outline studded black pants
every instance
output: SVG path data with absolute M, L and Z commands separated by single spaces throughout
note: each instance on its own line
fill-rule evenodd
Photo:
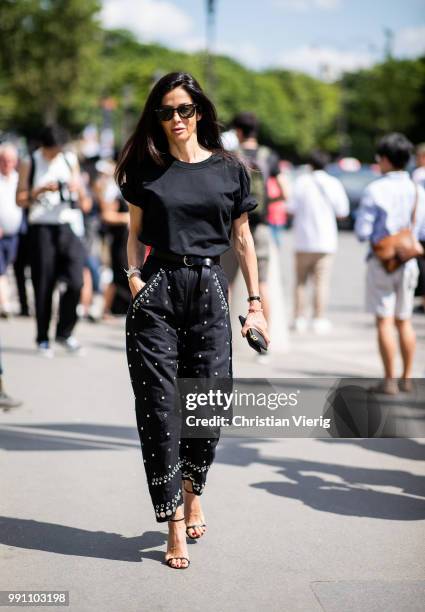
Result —
M 214 459 L 218 437 L 204 438 L 184 438 L 181 433 L 181 416 L 176 408 L 176 378 L 232 378 L 232 343 L 228 301 L 228 280 L 219 263 L 212 266 L 207 290 L 201 293 L 199 287 L 201 268 L 166 262 L 149 256 L 142 269 L 142 279 L 146 284 L 136 295 L 129 308 L 126 323 L 126 344 L 129 373 L 135 397 L 136 419 L 148 485 L 157 522 L 167 521 L 183 501 L 181 486 L 183 479 L 191 480 L 194 494 L 201 495 L 205 486 L 207 473 Z

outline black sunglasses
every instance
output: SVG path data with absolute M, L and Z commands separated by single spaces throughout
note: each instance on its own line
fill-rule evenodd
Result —
M 174 116 L 174 112 L 177 111 L 181 119 L 187 119 L 193 117 L 197 108 L 197 104 L 193 103 L 194 104 L 182 104 L 175 108 L 169 106 L 165 106 L 155 110 L 157 116 L 160 121 L 170 121 Z

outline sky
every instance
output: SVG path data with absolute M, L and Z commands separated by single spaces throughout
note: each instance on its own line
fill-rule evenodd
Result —
M 326 79 L 336 78 L 342 71 L 368 67 L 384 58 L 388 31 L 393 54 L 397 57 L 414 57 L 425 53 L 425 0 L 215 0 L 216 7 L 213 51 L 228 55 L 245 65 L 256 70 L 273 67 L 293 68 Z M 206 45 L 206 0 L 104 0 L 101 16 L 103 26 L 111 28 L 128 28 L 143 42 L 158 42 L 170 48 L 189 51 L 204 49 Z

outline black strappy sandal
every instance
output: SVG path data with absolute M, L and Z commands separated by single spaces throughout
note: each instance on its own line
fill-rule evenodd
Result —
M 188 531 L 189 529 L 202 528 L 206 528 L 206 525 L 207 524 L 204 523 L 200 524 L 186 525 L 186 535 L 191 539 L 196 539 L 194 540 L 201 538 L 205 533 L 205 529 L 203 533 L 197 536 L 193 536 L 189 535 Z M 184 485 L 184 489 L 187 493 L 194 494 L 193 490 L 189 491 Z
M 170 568 L 175 569 L 186 569 L 188 568 L 190 564 L 190 560 L 186 557 L 170 557 L 170 558 L 166 560 L 166 563 Z M 185 560 L 187 561 L 187 565 L 183 566 L 182 565 L 179 567 L 171 564 L 170 562 L 174 560 Z M 168 519 L 172 522 L 178 522 L 185 519 L 183 517 L 179 519 Z

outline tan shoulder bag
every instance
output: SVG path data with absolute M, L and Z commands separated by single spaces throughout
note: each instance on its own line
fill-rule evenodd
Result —
M 384 237 L 375 244 L 372 247 L 375 254 L 381 262 L 387 273 L 392 273 L 409 260 L 424 254 L 424 249 L 413 233 L 413 228 L 415 224 L 419 192 L 416 184 L 415 187 L 415 201 L 411 217 L 410 226 L 401 230 L 395 234 Z

